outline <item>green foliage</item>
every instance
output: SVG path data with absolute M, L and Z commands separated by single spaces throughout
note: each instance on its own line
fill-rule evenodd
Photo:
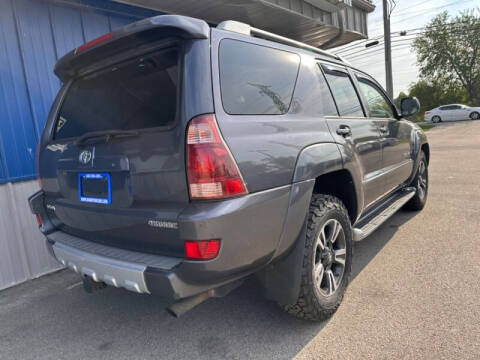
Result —
M 410 88 L 409 96 L 418 98 L 421 104 L 419 115 L 423 116 L 424 112 L 442 105 L 456 103 L 467 103 L 467 94 L 465 88 L 454 82 L 449 82 L 444 79 L 437 79 L 437 81 L 431 82 L 425 80 L 421 80 L 416 83 L 411 85 Z
M 422 81 L 412 86 L 411 90 L 423 99 L 425 105 L 422 109 L 432 108 L 442 104 L 456 102 L 466 102 L 472 105 L 480 105 L 480 9 L 463 12 L 454 18 L 449 18 L 448 13 L 444 12 L 433 19 L 427 27 L 424 33 L 415 40 L 413 46 L 417 54 L 417 60 L 420 70 Z

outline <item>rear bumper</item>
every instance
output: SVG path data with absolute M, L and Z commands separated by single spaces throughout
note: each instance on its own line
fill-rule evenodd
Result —
M 145 265 L 116 260 L 109 258 L 85 252 L 60 243 L 53 243 L 52 250 L 58 261 L 81 275 L 89 277 L 98 282 L 104 282 L 109 285 L 117 287 L 122 287 L 128 290 L 140 293 L 150 293 L 146 284 L 144 274 L 146 267 Z
M 104 282 L 111 286 L 124 288 L 133 292 L 159 295 L 173 299 L 185 297 L 189 289 L 185 284 L 179 281 L 174 273 L 174 269 L 182 263 L 183 259 L 141 253 L 110 247 L 78 238 L 60 231 L 56 231 L 47 235 L 47 245 L 50 249 L 52 254 L 60 263 L 83 276 L 87 276 L 98 282 Z
M 185 259 L 137 252 L 108 246 L 76 237 L 59 230 L 55 225 L 50 223 L 44 207 L 44 198 L 41 192 L 34 195 L 29 199 L 32 212 L 41 214 L 43 225 L 40 230 L 44 233 L 53 256 L 64 265 L 81 274 L 117 287 L 122 287 L 135 292 L 153 294 L 172 299 L 179 299 L 195 295 L 240 279 L 259 270 L 271 261 L 277 248 L 282 233 L 290 196 L 290 186 L 274 189 L 223 201 L 196 203 L 192 203 L 179 215 L 178 222 L 180 237 L 179 241 L 221 238 L 221 246 L 219 254 L 216 258 L 208 261 L 189 261 Z

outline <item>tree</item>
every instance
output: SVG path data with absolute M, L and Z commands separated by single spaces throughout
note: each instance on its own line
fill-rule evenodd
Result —
M 409 89 L 409 96 L 418 98 L 421 104 L 420 113 L 421 114 L 425 111 L 435 108 L 441 105 L 456 103 L 467 103 L 467 95 L 464 88 L 456 83 L 448 83 L 444 78 L 439 78 L 432 82 L 425 80 L 421 80 L 411 85 Z
M 457 89 L 461 87 L 465 88 L 468 103 L 477 106 L 480 102 L 480 9 L 462 12 L 451 20 L 447 12 L 443 12 L 434 18 L 426 28 L 425 32 L 414 41 L 413 46 L 417 54 L 417 61 L 420 68 L 421 78 L 431 85 L 438 85 L 440 81 L 444 81 L 447 86 Z

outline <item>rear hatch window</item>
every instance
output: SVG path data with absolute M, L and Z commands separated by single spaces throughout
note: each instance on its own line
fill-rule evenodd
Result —
M 64 100 L 59 113 L 54 131 L 54 139 L 58 140 L 78 137 L 92 131 L 123 130 L 134 130 L 169 126 L 175 121 L 176 115 L 178 91 L 178 64 L 179 58 L 177 49 L 168 49 L 108 68 L 102 71 L 75 80 L 71 85 Z

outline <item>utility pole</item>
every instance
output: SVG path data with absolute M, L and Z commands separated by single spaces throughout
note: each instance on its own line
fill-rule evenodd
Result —
M 383 11 L 384 33 L 384 43 L 385 61 L 386 81 L 387 93 L 393 101 L 393 84 L 392 69 L 391 46 L 390 18 L 390 12 L 388 8 L 387 0 L 383 0 Z

